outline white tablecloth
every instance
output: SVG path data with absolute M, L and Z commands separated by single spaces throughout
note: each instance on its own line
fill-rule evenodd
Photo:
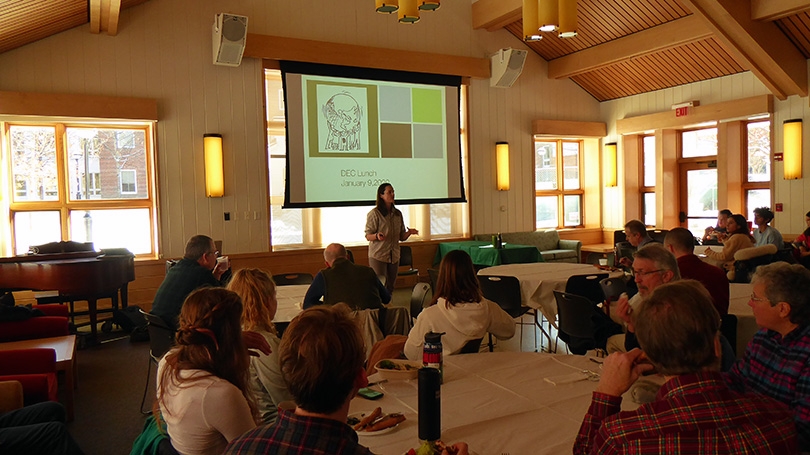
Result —
M 582 356 L 558 355 L 538 353 L 497 352 L 450 356 L 445 358 L 444 383 L 441 390 L 442 402 L 442 439 L 448 443 L 463 441 L 468 443 L 471 450 L 480 455 L 507 453 L 511 455 L 570 453 L 581 422 L 588 408 L 596 382 L 589 381 L 584 373 L 579 381 L 555 386 L 543 379 L 581 373 L 582 369 L 600 372 L 599 365 Z M 380 405 L 384 412 L 403 412 L 408 419 L 390 433 L 382 435 L 360 435 L 360 442 L 379 455 L 402 455 L 409 449 L 418 447 L 418 399 L 417 380 L 389 382 L 372 387 L 384 392 L 385 396 L 376 402 L 357 397 L 351 401 L 350 412 L 369 411 Z M 626 397 L 623 401 L 623 409 L 635 409 L 638 405 Z
M 288 285 L 286 286 L 277 286 L 276 290 L 278 306 L 274 322 L 289 322 L 302 311 L 302 303 L 309 285 Z
M 556 316 L 557 312 L 556 301 L 553 294 L 553 290 L 564 291 L 568 278 L 573 275 L 600 273 L 606 273 L 590 264 L 560 263 L 550 263 L 511 264 L 488 267 L 480 270 L 478 274 L 482 276 L 498 275 L 503 276 L 513 276 L 519 278 L 523 304 L 540 310 L 546 318 L 556 326 Z M 614 272 L 613 277 L 620 274 Z

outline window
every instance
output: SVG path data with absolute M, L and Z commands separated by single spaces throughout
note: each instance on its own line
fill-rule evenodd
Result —
M 137 194 L 136 183 L 136 170 L 126 169 L 122 169 L 120 172 L 120 194 Z
M 575 227 L 583 225 L 582 214 L 582 200 L 583 192 L 581 182 L 581 171 L 582 141 L 574 141 L 535 139 L 535 158 L 536 228 L 547 228 Z
M 97 249 L 122 247 L 140 255 L 153 255 L 155 251 L 155 210 L 153 184 L 153 170 L 152 123 L 118 125 L 106 123 L 93 125 L 83 120 L 81 126 L 65 123 L 0 123 L 8 140 L 3 143 L 10 148 L 2 155 L 9 160 L 13 198 L 9 203 L 14 251 L 23 255 L 30 246 L 59 240 L 92 241 Z
M 266 115 L 267 119 L 270 210 L 270 236 L 273 250 L 307 247 L 311 248 L 322 247 L 334 241 L 348 245 L 368 244 L 364 232 L 367 213 L 372 206 L 293 209 L 283 209 L 286 168 L 286 131 L 281 76 L 279 70 L 265 70 Z M 424 240 L 461 237 L 469 235 L 469 222 L 467 204 L 463 203 L 399 206 L 406 227 L 414 227 L 420 231 L 419 237 Z M 466 89 L 462 85 L 461 98 L 461 122 L 462 166 L 466 168 Z M 375 197 L 371 189 L 370 202 Z
M 656 144 L 654 135 L 642 136 L 642 183 L 641 188 L 643 219 L 646 226 L 655 226 L 656 220 L 656 197 L 655 193 L 656 177 Z
M 770 207 L 771 154 L 770 149 L 771 140 L 770 132 L 771 124 L 770 120 L 763 121 L 749 122 L 745 125 L 747 131 L 744 158 L 745 167 L 747 171 L 744 176 L 743 186 L 745 197 L 747 220 L 753 220 L 753 210 L 758 207 Z
M 690 130 L 686 130 L 681 133 L 681 145 L 679 163 L 680 193 L 679 210 L 685 216 L 686 226 L 696 237 L 701 237 L 706 226 L 714 225 L 718 210 L 718 201 L 717 190 L 718 186 L 717 155 L 717 127 Z

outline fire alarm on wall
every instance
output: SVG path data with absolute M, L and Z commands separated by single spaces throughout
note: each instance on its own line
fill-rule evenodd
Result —
M 783 204 L 781 203 L 776 203 L 774 206 L 774 210 L 777 212 L 782 212 L 783 210 Z

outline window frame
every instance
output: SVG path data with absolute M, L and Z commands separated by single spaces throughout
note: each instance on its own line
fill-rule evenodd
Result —
M 773 151 L 774 123 L 772 118 L 769 114 L 768 118 L 750 119 L 742 122 L 742 149 L 741 147 L 742 177 L 741 189 L 743 196 L 743 213 L 748 217 L 755 207 L 749 207 L 749 191 L 754 190 L 769 190 L 769 199 L 773 201 L 773 192 L 772 183 L 774 179 Z M 753 182 L 749 181 L 748 173 L 749 163 L 749 142 L 748 125 L 754 123 L 764 123 L 769 122 L 769 146 L 770 176 L 768 180 L 759 182 Z
M 536 143 L 541 142 L 549 143 L 555 142 L 557 147 L 556 166 L 557 180 L 558 184 L 556 190 L 537 190 L 535 178 L 532 183 L 534 187 L 535 198 L 534 211 L 535 229 L 548 229 L 547 227 L 537 227 L 537 204 L 536 202 L 539 197 L 546 197 L 555 196 L 557 199 L 557 224 L 556 229 L 570 229 L 583 228 L 585 224 L 585 208 L 584 201 L 585 191 L 583 186 L 584 154 L 585 143 L 583 139 L 573 139 L 551 138 L 538 136 L 534 136 L 532 143 L 532 155 L 535 160 L 537 155 L 536 148 Z M 578 147 L 578 189 L 565 190 L 564 167 L 563 143 L 576 143 Z M 565 225 L 564 214 L 564 202 L 565 196 L 571 196 L 576 195 L 579 199 L 580 215 L 579 224 L 575 225 Z M 535 161 L 534 166 L 534 172 L 537 173 L 537 164 Z
M 60 241 L 72 240 L 70 223 L 71 213 L 96 210 L 135 209 L 147 209 L 149 214 L 150 237 L 149 239 L 150 251 L 136 254 L 136 257 L 157 257 L 157 198 L 155 161 L 156 157 L 155 140 L 155 121 L 115 121 L 54 118 L 44 117 L 37 120 L 21 120 L 13 118 L 0 118 L 0 130 L 4 138 L 2 142 L 4 166 L 9 177 L 5 186 L 12 192 L 7 205 L 10 237 L 9 242 L 12 254 L 18 251 L 15 229 L 15 216 L 20 213 L 39 212 L 59 212 Z M 82 199 L 74 200 L 70 199 L 69 161 L 66 136 L 68 128 L 86 128 L 143 131 L 144 136 L 146 196 L 141 198 L 126 197 L 118 199 Z M 57 198 L 53 200 L 35 201 L 16 201 L 16 183 L 13 177 L 13 164 L 10 152 L 11 148 L 11 128 L 17 126 L 54 128 L 56 157 Z M 137 170 L 135 184 L 137 193 Z

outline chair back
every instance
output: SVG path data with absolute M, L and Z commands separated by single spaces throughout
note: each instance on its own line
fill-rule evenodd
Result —
M 412 318 L 416 318 L 421 311 L 428 305 L 432 299 L 432 293 L 429 293 L 431 289 L 429 283 L 419 282 L 414 287 L 412 293 L 410 304 L 410 314 Z
M 165 271 L 166 273 L 180 261 L 179 259 L 167 259 L 165 265 Z
M 305 285 L 313 283 L 313 275 L 308 273 L 304 273 L 292 272 L 294 273 L 289 273 L 273 275 L 272 278 L 277 286 L 294 285 Z
M 431 285 L 431 287 L 435 293 L 437 286 L 439 270 L 437 269 L 432 268 L 428 268 L 428 273 Z
M 354 256 L 351 250 L 347 249 L 346 250 L 347 259 L 352 263 L 356 263 L 355 262 Z
M 401 276 L 407 276 L 414 275 L 418 274 L 418 269 L 413 268 L 413 261 L 412 250 L 410 246 L 402 245 L 400 247 L 400 255 L 398 275 Z
M 617 301 L 621 295 L 621 294 L 626 292 L 627 288 L 626 282 L 620 278 L 613 278 L 609 277 L 603 279 L 599 282 L 605 299 L 608 303 Z
M 737 343 L 737 324 L 738 320 L 736 315 L 732 314 L 728 314 L 721 317 L 721 321 L 720 330 L 721 334 L 727 339 L 730 345 L 732 350 L 736 357 Z
M 522 305 L 519 279 L 513 276 L 479 276 L 479 280 L 483 296 L 487 299 L 496 303 L 513 318 L 519 317 L 526 312 L 522 310 Z
M 554 294 L 557 305 L 558 317 L 558 325 L 561 337 L 569 345 L 569 349 L 572 353 L 582 355 L 589 349 L 593 349 L 595 346 L 594 334 L 595 330 L 595 326 L 591 316 L 594 310 L 592 302 L 582 296 L 562 292 L 554 290 Z
M 480 350 L 480 346 L 482 342 L 483 338 L 476 339 L 468 340 L 458 353 L 459 354 L 467 354 L 478 353 Z
M 164 320 L 159 316 L 140 310 L 147 322 L 147 330 L 149 334 L 150 348 L 150 355 L 155 362 L 158 362 L 163 356 L 174 344 L 175 330 L 168 326 Z
M 600 282 L 604 279 L 610 276 L 606 273 L 596 273 L 584 275 L 573 275 L 568 278 L 566 284 L 565 293 L 574 294 L 585 297 L 595 304 L 603 302 L 605 298 Z

